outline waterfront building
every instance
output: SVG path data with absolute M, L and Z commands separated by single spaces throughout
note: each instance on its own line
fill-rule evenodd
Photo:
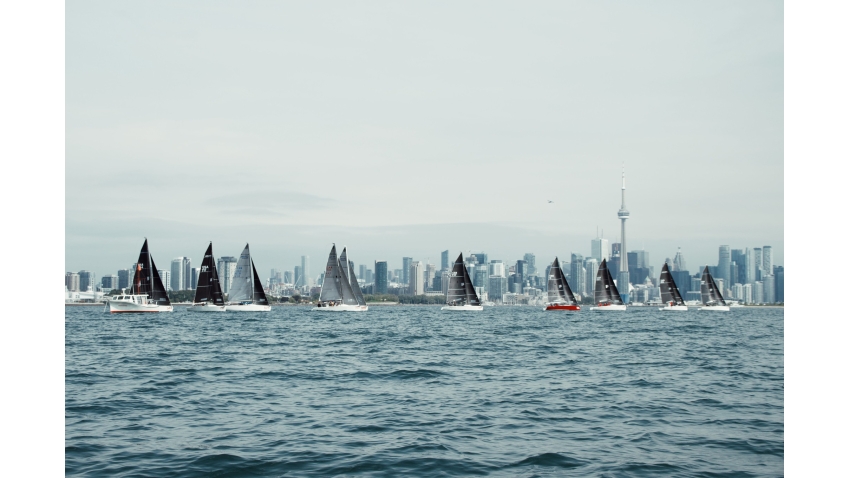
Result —
M 729 283 L 732 284 L 740 283 L 739 276 L 739 271 L 737 263 L 735 261 L 731 261 L 729 269 Z
M 474 253 L 469 255 L 469 257 L 474 258 L 476 263 L 476 264 L 480 265 L 483 264 L 487 264 L 488 260 L 488 258 L 487 254 L 482 252 L 483 253 Z
M 305 284 L 301 266 L 294 266 L 294 281 L 293 283 L 295 288 L 303 287 Z
M 764 276 L 763 286 L 764 302 L 770 304 L 776 303 L 775 284 L 775 278 L 773 274 L 768 274 Z
M 446 250 L 441 253 L 441 271 L 449 270 L 451 269 L 449 261 L 449 252 L 450 251 Z
M 301 266 L 302 284 L 298 284 L 300 285 L 309 287 L 313 285 L 313 281 L 310 274 L 310 257 L 306 255 L 301 255 Z
M 580 254 L 572 253 L 569 268 L 569 272 L 568 283 L 574 294 L 585 295 L 585 270 L 583 266 L 583 256 Z
M 168 292 L 168 290 L 172 290 L 170 283 L 170 276 L 171 272 L 168 270 L 158 269 L 158 274 L 163 285 L 166 289 Z
M 235 274 L 237 261 L 236 257 L 228 256 L 220 256 L 216 266 L 219 278 L 219 282 L 223 293 L 228 294 L 231 287 L 232 279 Z
M 743 301 L 743 285 L 739 283 L 734 283 L 731 289 L 732 292 L 731 297 L 736 300 Z
M 377 294 L 387 294 L 388 284 L 388 276 L 387 261 L 375 261 L 375 270 L 374 293 Z
M 79 280 L 79 291 L 88 292 L 93 292 L 95 287 L 95 275 L 92 271 L 82 270 L 78 272 Z
M 763 267 L 763 261 L 762 250 L 759 246 L 753 249 L 754 253 L 754 263 L 755 277 L 756 282 L 761 280 L 761 275 L 760 271 Z
M 170 283 L 163 283 L 172 290 L 176 291 L 183 290 L 187 290 L 191 278 L 185 273 L 191 270 L 190 266 L 187 270 L 186 263 L 189 262 L 188 258 L 180 256 L 171 261 L 170 278 Z
M 515 273 L 516 277 L 515 282 L 521 285 L 518 293 L 522 293 L 522 286 L 525 282 L 528 275 L 528 263 L 524 260 L 517 260 L 515 267 Z
M 117 271 L 118 281 L 118 288 L 121 289 L 129 288 L 132 277 L 132 271 L 129 269 L 120 269 Z
M 294 284 L 294 276 L 295 278 L 293 271 L 288 270 L 283 272 L 283 283 L 286 284 Z
M 761 304 L 765 303 L 764 296 L 764 281 L 755 281 L 752 288 L 753 292 L 753 302 L 757 304 Z
M 762 264 L 763 274 L 766 275 L 772 274 L 773 269 L 772 252 L 772 246 L 763 246 L 762 251 Z
M 719 253 L 717 269 L 717 274 L 713 277 L 725 279 L 727 283 L 732 284 L 731 269 L 732 260 L 730 246 L 728 245 L 721 245 L 719 248 Z
M 753 284 L 747 283 L 742 285 L 742 301 L 746 304 L 753 304 Z
M 488 296 L 493 300 L 497 300 L 501 301 L 503 296 L 509 293 L 508 286 L 508 281 L 506 276 L 500 276 L 492 275 L 489 277 L 488 292 Z
M 621 242 L 618 289 L 622 298 L 624 304 L 629 304 L 629 278 L 628 259 L 624 257 L 627 250 L 626 233 L 626 220 L 631 216 L 625 205 L 625 174 L 623 169 L 622 177 L 621 206 L 618 212 L 618 217 L 621 222 Z
M 448 288 L 451 274 L 451 270 L 443 270 L 440 275 L 441 277 L 441 290 L 443 295 L 447 295 Z
M 507 277 L 507 275 L 504 262 L 501 260 L 491 260 L 489 266 L 489 275 L 494 276 Z
M 70 292 L 80 291 L 80 277 L 78 273 L 70 272 L 66 272 L 65 281 L 65 285 L 66 289 Z
M 366 283 L 368 282 L 367 277 L 367 268 L 365 264 L 363 264 L 359 266 L 359 271 L 358 278 Z
M 119 279 L 117 275 L 106 275 L 108 276 L 103 276 L 101 282 L 101 286 L 102 290 L 106 291 L 115 289 L 119 288 Z
M 773 266 L 773 273 L 775 285 L 775 301 L 779 303 L 784 303 L 784 266 Z
M 200 276 L 200 267 L 196 268 L 191 268 L 191 277 L 190 290 L 196 290 L 197 288 L 198 279 Z
M 671 265 L 671 271 L 683 271 L 687 270 L 686 262 L 680 247 L 677 250 L 676 254 Z
M 479 264 L 475 266 L 474 273 L 472 277 L 474 286 L 482 288 L 483 291 L 487 292 L 489 287 L 489 266 L 485 263 L 483 264 Z
M 597 261 L 597 263 L 601 263 L 602 259 L 609 260 L 610 258 L 610 251 L 609 244 L 607 239 L 597 237 L 597 238 L 591 240 L 591 257 Z M 594 279 L 595 282 L 595 276 Z
M 409 293 L 412 295 L 424 295 L 424 264 L 420 261 L 411 261 L 408 276 L 409 281 L 408 286 Z
M 401 271 L 401 275 L 400 280 L 402 284 L 409 284 L 409 273 L 411 265 L 414 260 L 410 257 L 403 257 L 403 263 Z
M 523 259 L 527 265 L 527 276 L 537 276 L 536 261 L 536 256 L 532 253 L 525 253 Z
M 747 248 L 745 252 L 746 262 L 746 283 L 753 284 L 757 279 L 757 266 L 756 257 L 754 249 Z
M 424 273 L 424 277 L 425 290 L 431 290 L 431 285 L 435 276 L 437 272 L 436 265 L 429 263 L 425 265 Z
M 597 261 L 596 258 L 590 258 L 585 261 L 585 295 L 593 296 L 595 289 L 596 278 L 598 271 L 600 262 Z

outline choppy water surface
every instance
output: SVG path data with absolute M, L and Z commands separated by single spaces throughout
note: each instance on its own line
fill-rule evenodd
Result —
M 271 313 L 200 314 L 183 311 L 155 316 L 103 314 L 100 308 L 66 307 L 66 474 L 77 476 L 445 476 L 468 475 L 519 476 L 595 475 L 600 476 L 782 476 L 784 451 L 783 394 L 783 311 L 779 309 L 736 309 L 729 313 L 670 313 L 635 308 L 625 313 L 553 313 L 530 307 L 494 307 L 478 313 L 449 313 L 434 307 L 374 307 L 366 313 L 315 313 L 301 307 L 275 307 Z

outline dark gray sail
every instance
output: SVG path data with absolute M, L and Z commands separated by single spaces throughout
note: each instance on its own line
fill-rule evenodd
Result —
M 151 298 L 152 281 L 153 275 L 158 273 L 152 269 L 147 239 L 145 239 L 138 259 L 134 269 L 135 269 L 132 285 L 132 293 L 136 295 L 146 295 Z
M 195 297 L 193 301 L 195 303 L 211 302 L 215 305 L 224 305 L 223 295 L 221 289 L 214 259 L 211 241 L 203 257 L 203 259 L 198 279 Z
M 447 292 L 446 303 L 448 305 L 463 305 L 467 299 L 466 285 L 469 281 L 464 279 L 469 276 L 464 266 L 462 252 L 456 260 L 453 266 L 450 278 Z
M 342 299 L 341 282 L 341 275 L 338 258 L 334 244 L 328 258 L 320 293 L 320 301 L 324 302 L 329 301 L 336 301 Z
M 349 261 L 349 270 L 350 274 L 349 281 L 352 289 L 359 305 L 364 306 L 366 305 L 365 298 L 360 287 L 354 272 L 354 265 L 352 261 Z
M 160 277 L 154 261 L 150 254 L 151 269 L 156 272 L 154 273 L 149 301 L 153 302 L 159 305 L 165 306 L 170 305 L 170 300 Z
M 550 269 L 548 285 L 548 298 L 550 303 L 567 303 L 571 305 L 577 305 L 577 301 L 566 280 L 557 257 L 556 257 Z
M 684 302 L 670 271 L 667 263 L 665 262 L 662 268 L 659 283 L 662 301 L 666 304 L 680 305 L 684 305 Z
M 253 271 L 253 303 L 261 305 L 268 305 L 269 303 L 257 273 L 256 269 L 252 260 L 251 261 L 251 267 Z
M 709 306 L 720 305 L 725 306 L 727 305 L 720 292 L 707 266 L 705 266 L 700 282 L 701 294 L 701 298 L 704 305 Z
M 625 305 L 615 283 L 610 273 L 610 271 L 606 266 L 606 289 L 608 292 L 611 303 L 615 305 Z
M 607 302 L 609 298 L 608 289 L 606 286 L 607 272 L 607 263 L 604 257 L 598 269 L 597 273 L 594 291 L 594 299 L 597 304 L 601 304 Z
M 466 299 L 466 304 L 476 306 L 481 305 L 481 304 L 469 275 L 467 268 L 463 265 L 462 269 Z
M 358 301 L 354 293 L 350 280 L 351 275 L 350 271 L 348 258 L 345 246 L 339 258 L 339 268 L 341 276 L 340 286 L 343 304 L 350 305 L 358 305 Z

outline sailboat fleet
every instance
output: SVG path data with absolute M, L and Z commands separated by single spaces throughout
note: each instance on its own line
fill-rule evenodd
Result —
M 201 312 L 270 312 L 271 307 L 258 275 L 247 243 L 240 255 L 232 279 L 227 302 L 222 291 L 211 242 L 205 252 L 199 273 L 194 299 L 187 310 Z M 108 300 L 104 310 L 112 313 L 144 313 L 171 312 L 173 309 L 145 239 L 134 268 L 131 292 L 124 291 Z M 369 310 L 345 246 L 339 256 L 334 243 L 329 254 L 318 302 L 312 310 L 332 312 L 361 312 Z M 446 295 L 446 304 L 440 310 L 455 311 L 482 311 L 483 307 L 460 253 L 453 265 Z M 546 311 L 581 311 L 580 307 L 566 279 L 557 256 L 549 269 Z M 603 258 L 597 273 L 594 291 L 595 306 L 589 307 L 590 311 L 623 311 L 627 310 L 609 270 L 607 260 Z M 659 310 L 684 312 L 688 309 L 665 261 L 658 281 L 663 305 Z M 700 280 L 702 306 L 699 310 L 727 312 L 731 309 L 722 296 L 707 265 Z

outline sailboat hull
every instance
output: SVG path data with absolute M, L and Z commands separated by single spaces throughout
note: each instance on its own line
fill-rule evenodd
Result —
M 667 305 L 667 306 L 659 308 L 659 310 L 664 311 L 687 311 L 688 307 L 685 305 L 672 305 L 674 306 Z
M 108 309 L 110 313 L 148 313 L 169 312 L 173 312 L 173 306 L 170 305 L 166 306 L 162 306 L 150 303 L 142 304 L 120 301 L 110 301 L 108 305 Z
M 218 306 L 213 304 L 207 303 L 200 303 L 187 307 L 187 311 L 202 312 L 225 312 L 227 307 L 223 306 Z
M 608 305 L 590 307 L 589 311 L 590 310 L 595 311 L 626 311 L 628 306 L 624 305 L 612 304 Z
M 482 311 L 484 306 L 477 305 L 479 306 L 471 305 L 462 305 L 460 306 L 445 306 L 441 308 L 441 310 L 458 311 Z
M 561 304 L 548 304 L 545 309 L 546 311 L 553 310 L 557 310 L 578 311 L 582 309 L 579 305 Z
M 368 310 L 368 306 L 339 304 L 335 306 L 315 307 L 311 310 L 315 311 L 332 312 L 363 312 Z
M 729 312 L 731 307 L 727 306 L 704 306 L 699 309 L 699 310 L 704 311 L 716 311 Z
M 228 304 L 225 306 L 227 311 L 244 312 L 266 312 L 271 310 L 271 305 L 251 304 Z

